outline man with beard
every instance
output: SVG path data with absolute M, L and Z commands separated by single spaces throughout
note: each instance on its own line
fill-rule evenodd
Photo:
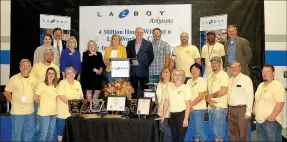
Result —
M 273 65 L 268 65 L 268 64 L 263 66 L 262 75 L 264 82 L 260 83 L 255 94 L 255 100 L 253 108 L 253 114 L 255 115 L 256 123 L 257 121 L 256 128 L 258 140 L 259 141 L 282 141 L 282 127 L 284 119 L 283 118 L 283 108 L 285 103 L 286 97 L 286 92 L 282 83 L 274 79 L 275 75 L 275 70 Z
M 54 58 L 54 50 L 50 49 L 45 49 L 44 52 L 44 60 L 41 62 L 35 64 L 32 69 L 30 74 L 36 78 L 36 83 L 35 90 L 37 90 L 38 85 L 45 80 L 45 78 L 46 72 L 48 68 L 52 67 L 56 70 L 58 79 L 60 76 L 60 71 L 59 67 L 55 64 L 52 63 L 52 62 Z M 37 138 L 38 133 L 40 128 L 40 126 L 36 118 L 36 124 L 35 137 Z M 36 102 L 34 105 L 34 114 L 36 117 L 37 113 L 38 107 L 39 106 L 39 102 Z
M 181 45 L 174 48 L 173 50 L 172 57 L 170 63 L 170 67 L 171 71 L 174 67 L 184 70 L 186 75 L 185 82 L 186 83 L 188 79 L 190 79 L 191 78 L 190 67 L 192 65 L 196 62 L 196 63 L 201 64 L 201 61 L 199 52 L 197 47 L 188 43 L 188 39 L 189 39 L 188 33 L 184 32 L 180 34 Z
M 159 75 L 162 68 L 164 67 L 168 67 L 170 60 L 170 45 L 166 42 L 162 40 L 161 39 L 161 31 L 159 28 L 155 28 L 154 30 L 153 28 L 153 38 L 154 40 L 152 41 L 154 57 L 154 61 L 152 63 L 149 68 L 149 78 L 150 76 L 149 82 L 152 83 L 159 83 L 160 77 Z
M 223 140 L 223 139 L 225 135 L 225 130 L 227 110 L 228 105 L 227 104 L 227 93 L 229 81 L 229 77 L 227 73 L 220 69 L 221 65 L 221 57 L 217 56 L 215 56 L 211 58 L 211 65 L 213 72 L 208 77 L 208 81 L 207 79 L 208 85 L 208 94 L 205 98 L 208 103 L 208 106 L 209 122 L 211 125 L 214 138 L 216 142 L 224 141 Z
M 207 34 L 207 42 L 202 48 L 202 60 L 205 65 L 204 76 L 204 78 L 207 78 L 212 72 L 210 59 L 215 56 L 218 56 L 222 58 L 222 60 L 221 69 L 223 69 L 223 67 L 222 65 L 225 64 L 225 53 L 224 46 L 221 44 L 215 41 L 216 36 L 214 31 L 209 31 Z
M 58 79 L 60 77 L 60 73 L 59 68 L 57 65 L 52 63 L 52 62 L 54 58 L 54 50 L 49 49 L 45 49 L 44 54 L 44 60 L 42 62 L 36 63 L 33 67 L 31 71 L 31 76 L 32 74 L 35 78 L 36 77 L 37 82 L 36 86 L 40 83 L 44 81 L 45 79 L 46 70 L 50 67 L 52 67 L 56 70 Z

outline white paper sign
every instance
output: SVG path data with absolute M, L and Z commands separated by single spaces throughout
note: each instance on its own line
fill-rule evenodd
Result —
M 63 30 L 70 30 L 71 28 L 71 17 L 66 16 L 50 15 L 40 14 L 40 28 L 49 29 L 54 29 L 56 27 L 61 28 Z
M 114 77 L 129 77 L 130 67 L 129 60 L 121 61 L 113 61 L 112 59 L 111 64 L 111 76 Z

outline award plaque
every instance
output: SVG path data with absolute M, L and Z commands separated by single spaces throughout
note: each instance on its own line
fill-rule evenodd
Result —
M 82 104 L 83 104 L 82 99 L 76 99 L 72 100 L 68 100 L 68 102 L 69 112 L 70 112 L 72 116 L 80 115 L 81 114 L 81 110 Z
M 90 109 L 91 113 L 100 113 L 104 104 L 104 101 L 101 99 L 92 99 L 94 100 L 89 100 L 90 102 Z

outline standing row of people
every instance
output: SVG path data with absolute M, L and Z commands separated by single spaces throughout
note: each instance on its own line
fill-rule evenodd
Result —
M 43 61 L 38 63 L 32 68 L 31 62 L 27 59 L 22 59 L 20 62 L 20 73 L 13 76 L 11 78 L 6 86 L 4 94 L 7 99 L 12 105 L 11 112 L 10 110 L 12 125 L 12 141 L 53 141 L 53 135 L 57 129 L 58 141 L 62 140 L 65 123 L 65 119 L 70 116 L 68 105 L 68 100 L 73 99 L 79 99 L 83 98 L 81 86 L 77 80 L 74 80 L 76 73 L 73 67 L 67 67 L 64 71 L 65 75 L 65 79 L 60 81 L 58 86 L 59 74 L 60 74 L 58 66 L 52 63 L 54 55 L 53 50 L 45 49 Z M 38 109 L 34 109 L 34 103 L 36 103 Z
M 242 73 L 242 67 L 239 62 L 233 61 L 229 67 L 232 76 L 229 78 L 226 72 L 221 69 L 222 58 L 218 56 L 210 58 L 212 72 L 205 81 L 201 74 L 202 68 L 200 64 L 196 63 L 190 66 L 189 72 L 193 77 L 188 80 L 186 84 L 183 83 L 185 79 L 185 72 L 180 69 L 174 69 L 172 72 L 166 67 L 161 70 L 159 83 L 156 92 L 159 104 L 158 112 L 159 118 L 156 120 L 162 120 L 160 124 L 160 141 L 169 141 L 168 132 L 168 128 L 171 127 L 172 137 L 172 141 L 184 141 L 185 136 L 189 118 L 192 130 L 193 141 L 206 141 L 204 125 L 204 114 L 208 110 L 209 122 L 212 128 L 213 137 L 215 141 L 223 141 L 225 135 L 226 117 L 228 120 L 228 134 L 231 141 L 247 141 L 251 116 L 252 112 L 255 115 L 258 141 L 282 141 L 282 135 L 283 116 L 282 112 L 286 97 L 286 93 L 283 85 L 274 79 L 275 71 L 273 65 L 264 65 L 262 75 L 264 81 L 259 86 L 254 96 L 253 85 L 250 78 Z

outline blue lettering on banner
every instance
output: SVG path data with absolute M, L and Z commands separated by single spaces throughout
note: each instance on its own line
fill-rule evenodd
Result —
M 51 20 L 51 23 L 54 23 L 55 21 L 55 19 Z
M 129 10 L 127 9 L 124 10 L 119 13 L 119 18 L 123 18 L 127 16 L 128 16 L 129 12 Z

